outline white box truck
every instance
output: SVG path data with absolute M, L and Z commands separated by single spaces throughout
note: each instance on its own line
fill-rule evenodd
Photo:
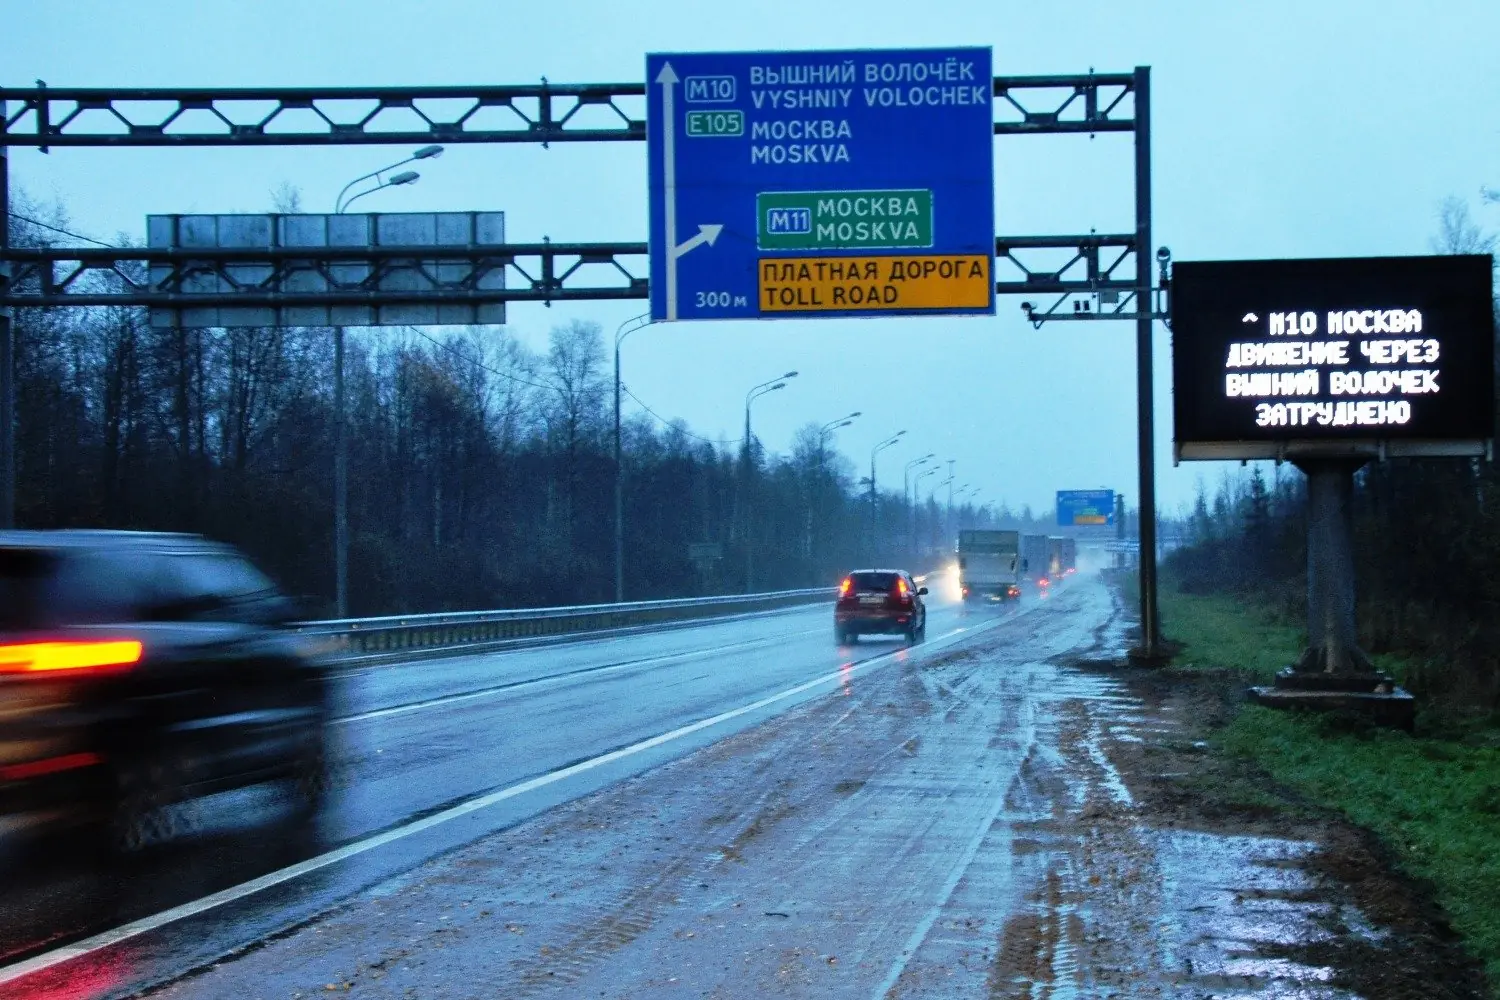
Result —
M 1020 552 L 1020 535 L 1018 531 L 966 529 L 960 532 L 958 548 L 959 581 L 963 601 L 989 600 L 1008 601 L 1020 597 L 1020 586 L 1024 565 Z

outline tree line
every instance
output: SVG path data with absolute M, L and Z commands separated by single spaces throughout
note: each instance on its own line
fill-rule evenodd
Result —
M 575 321 L 551 329 L 545 350 L 532 351 L 508 328 L 351 330 L 345 360 L 349 467 L 350 614 L 360 615 L 601 602 L 614 599 L 613 375 L 599 326 Z M 16 309 L 18 527 L 100 527 L 198 532 L 242 547 L 286 587 L 332 613 L 333 346 L 330 330 L 295 328 L 184 329 L 153 326 L 142 308 Z M 821 585 L 860 562 L 920 563 L 950 549 L 956 527 L 1033 519 L 965 505 L 950 513 L 936 496 L 918 504 L 889 489 L 876 496 L 815 423 L 799 430 L 788 454 L 770 454 L 760 442 L 704 439 L 682 421 L 661 419 L 628 399 L 622 439 L 626 597 L 633 600 L 740 591 L 745 583 L 747 549 L 753 549 L 754 590 Z M 66 214 L 25 202 L 11 227 L 14 246 L 45 245 L 66 229 Z

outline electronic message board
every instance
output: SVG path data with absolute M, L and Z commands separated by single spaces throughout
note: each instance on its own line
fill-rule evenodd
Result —
M 651 314 L 658 321 L 933 314 L 994 314 L 993 84 L 990 48 L 654 54 L 647 57 L 647 141 L 649 162 Z
M 1176 450 L 1178 459 L 1245 459 L 1320 454 L 1484 455 L 1494 430 L 1492 259 L 1487 255 L 1196 262 L 1177 262 L 1170 277 Z

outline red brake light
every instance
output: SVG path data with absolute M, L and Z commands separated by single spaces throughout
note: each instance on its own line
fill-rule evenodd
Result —
M 104 641 L 61 641 L 0 645 L 0 674 L 19 674 L 23 675 L 113 671 L 127 668 L 140 661 L 143 651 L 142 643 L 135 640 L 108 640 Z
M 839 594 L 840 598 L 847 597 L 852 587 L 852 578 L 845 578 L 842 582 L 840 587 Z
M 897 587 L 898 595 L 905 597 L 908 593 L 908 588 L 904 579 L 904 578 L 897 577 Z

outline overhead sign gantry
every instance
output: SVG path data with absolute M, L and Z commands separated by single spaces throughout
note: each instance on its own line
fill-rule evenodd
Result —
M 647 56 L 652 317 L 658 321 L 929 314 L 994 314 L 992 262 L 995 248 L 991 52 L 987 47 L 919 50 L 661 54 Z

